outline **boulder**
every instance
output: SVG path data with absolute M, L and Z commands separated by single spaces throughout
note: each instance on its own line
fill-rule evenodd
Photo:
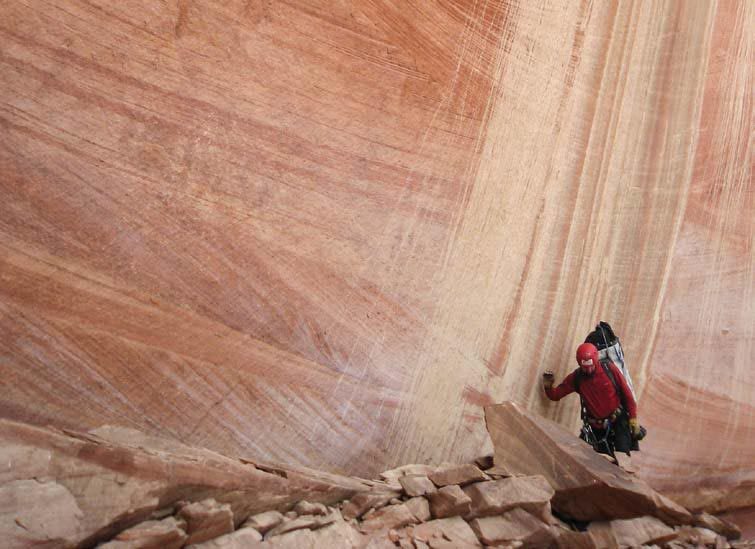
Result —
M 212 498 L 189 504 L 182 507 L 176 516 L 186 521 L 186 531 L 188 535 L 187 544 L 194 544 L 209 540 L 232 532 L 234 528 L 233 515 L 229 504 L 220 504 Z
M 607 545 L 599 544 L 595 538 L 591 533 L 574 531 L 556 526 L 556 527 L 551 526 L 550 532 L 554 535 L 554 540 L 551 544 L 552 549 L 608 549 Z
M 610 522 L 610 526 L 614 538 L 619 546 L 637 546 L 649 544 L 661 544 L 674 540 L 677 536 L 677 531 L 668 526 L 658 519 L 649 516 L 632 519 L 616 520 Z
M 253 528 L 243 527 L 233 532 L 208 541 L 193 545 L 187 545 L 186 549 L 254 549 L 257 547 L 264 547 L 261 543 L 263 538 L 261 533 Z
M 533 476 L 507 478 L 499 480 L 480 482 L 467 486 L 463 490 L 471 498 L 471 510 L 469 514 L 470 518 L 497 515 L 519 506 L 547 521 L 550 514 L 550 501 L 554 494 L 554 490 L 543 476 L 537 475 Z
M 246 549 L 331 549 L 371 548 L 376 549 L 382 545 L 378 544 L 370 545 L 370 540 L 358 532 L 352 525 L 337 518 L 334 522 L 316 530 L 302 529 L 289 532 L 266 540 L 262 543 L 252 544 Z M 392 543 L 389 547 L 395 547 Z
M 475 534 L 466 521 L 459 517 L 446 518 L 433 520 L 414 527 L 411 536 L 416 544 L 421 543 L 428 543 L 432 540 L 438 540 L 442 539 L 460 546 L 464 544 L 475 547 L 479 546 L 479 542 Z
M 265 534 L 265 540 L 297 530 L 302 529 L 317 529 L 332 523 L 341 518 L 337 511 L 325 516 L 304 515 L 293 519 L 285 520 Z
M 47 543 L 65 545 L 66 540 L 80 539 L 82 535 L 84 517 L 75 497 L 65 486 L 52 480 L 23 479 L 0 484 L 0 540 L 12 547 L 21 547 L 39 545 Z
M 722 518 L 711 515 L 707 513 L 698 513 L 693 516 L 693 525 L 696 526 L 714 531 L 730 540 L 735 540 L 741 538 L 741 531 L 736 525 Z
M 396 496 L 396 492 L 360 492 L 343 505 L 342 510 L 343 517 L 348 520 L 361 517 L 371 509 L 376 509 L 384 506 L 388 504 L 392 498 Z
M 554 422 L 525 411 L 515 403 L 509 402 L 485 407 L 486 424 L 495 449 L 495 462 L 516 474 L 544 476 L 556 492 L 551 502 L 554 509 L 565 516 L 584 521 L 627 519 L 647 515 L 654 516 L 671 525 L 688 524 L 693 520 L 691 514 L 684 508 L 653 490 L 649 485 L 604 459 L 575 435 Z
M 259 545 L 259 549 L 315 549 L 315 539 L 314 532 L 308 529 L 298 529 L 266 540 Z
M 488 477 L 475 465 L 471 464 L 462 464 L 449 467 L 440 468 L 434 472 L 430 473 L 428 477 L 436 486 L 441 487 L 451 485 L 463 485 L 484 480 Z
M 312 532 L 313 545 L 313 549 L 326 548 L 335 549 L 357 547 L 362 547 L 366 541 L 364 536 L 358 532 L 356 528 L 350 524 L 341 520 L 336 520 L 334 523 Z
M 424 464 L 408 464 L 406 465 L 385 471 L 379 474 L 380 478 L 386 481 L 397 481 L 399 477 L 409 475 L 428 475 L 433 472 L 438 468 L 435 466 Z
M 159 521 L 153 520 L 144 522 L 121 532 L 111 541 L 99 546 L 103 549 L 179 549 L 184 545 L 188 537 L 185 531 L 186 523 L 182 520 L 178 520 L 174 517 L 169 517 Z
M 725 538 L 712 530 L 700 527 L 684 526 L 677 531 L 677 536 L 676 541 L 696 546 L 707 546 L 724 547 L 729 546 Z
M 414 497 L 405 502 L 406 506 L 419 522 L 424 522 L 430 520 L 431 514 L 429 503 L 425 497 Z
M 464 516 L 470 511 L 471 500 L 458 485 L 449 485 L 441 488 L 436 492 L 427 495 L 430 505 L 432 516 L 435 518 L 442 518 L 454 516 Z
M 505 543 L 520 542 L 527 547 L 544 547 L 553 542 L 556 537 L 549 526 L 522 509 L 514 509 L 499 516 L 475 518 L 470 522 L 470 526 L 479 539 L 484 545 L 500 545 Z
M 390 505 L 377 510 L 359 525 L 360 532 L 369 533 L 384 529 L 396 529 L 411 524 L 417 523 L 418 520 L 405 504 L 400 504 L 396 505 Z
M 282 522 L 284 518 L 283 514 L 277 511 L 267 511 L 249 517 L 243 526 L 253 528 L 264 535 L 268 531 Z
M 321 503 L 312 503 L 305 501 L 300 501 L 295 505 L 293 510 L 299 515 L 309 515 L 324 516 L 328 514 L 328 510 L 326 506 Z
M 407 495 L 411 497 L 420 496 L 437 491 L 435 484 L 429 480 L 428 476 L 422 475 L 408 475 L 397 478 L 399 482 Z

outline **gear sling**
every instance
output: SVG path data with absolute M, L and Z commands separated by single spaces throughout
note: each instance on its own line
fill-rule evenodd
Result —
M 615 459 L 615 445 L 613 428 L 616 421 L 620 421 L 626 413 L 625 397 L 618 385 L 611 369 L 601 360 L 600 365 L 610 380 L 621 403 L 620 411 L 615 416 L 613 420 L 614 414 L 604 420 L 605 427 L 603 436 L 599 439 L 592 427 L 589 420 L 586 404 L 579 390 L 582 374 L 580 369 L 576 371 L 574 379 L 574 385 L 576 392 L 580 395 L 581 417 L 583 424 L 580 434 L 580 438 L 590 444 L 599 453 L 604 453 Z

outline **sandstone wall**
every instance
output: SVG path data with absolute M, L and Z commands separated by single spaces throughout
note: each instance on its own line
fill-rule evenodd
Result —
M 513 399 L 566 425 L 576 425 L 576 400 L 553 406 L 539 394 L 539 373 L 547 367 L 564 376 L 573 366 L 573 349 L 599 317 L 614 324 L 641 393 L 641 413 L 652 434 L 644 447 L 643 464 L 647 478 L 676 494 L 751 484 L 755 459 L 753 332 L 752 52 L 755 11 L 751 2 L 428 1 L 422 2 L 292 0 L 276 2 L 55 1 L 0 5 L 0 416 L 79 430 L 112 422 L 230 453 L 369 476 L 398 463 L 469 459 L 490 449 L 481 414 L 484 404 Z

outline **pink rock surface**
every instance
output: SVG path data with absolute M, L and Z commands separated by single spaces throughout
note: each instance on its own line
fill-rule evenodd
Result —
M 611 321 L 621 336 L 638 390 L 641 417 L 652 433 L 642 447 L 642 475 L 685 503 L 717 508 L 753 506 L 755 447 L 753 320 L 752 55 L 753 2 L 578 3 L 569 0 L 399 3 L 380 0 L 260 2 L 126 0 L 121 2 L 57 0 L 43 3 L 3 2 L 0 18 L 0 417 L 84 430 L 111 422 L 231 453 L 367 476 L 404 462 L 464 462 L 489 451 L 481 409 L 492 401 L 513 400 L 574 428 L 577 401 L 554 405 L 539 395 L 539 371 L 548 368 L 565 375 L 573 366 L 573 349 L 599 317 Z

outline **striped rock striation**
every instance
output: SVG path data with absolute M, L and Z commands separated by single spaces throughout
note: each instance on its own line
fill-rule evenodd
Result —
M 511 399 L 568 427 L 577 426 L 576 398 L 555 406 L 541 396 L 539 374 L 547 368 L 562 376 L 573 367 L 573 350 L 599 318 L 610 321 L 621 337 L 638 391 L 641 417 L 650 432 L 642 453 L 643 478 L 685 504 L 718 510 L 755 506 L 755 371 L 752 367 L 755 322 L 752 74 L 754 2 L 603 2 L 487 0 L 410 2 L 297 0 L 264 2 L 176 0 L 57 0 L 0 4 L 0 417 L 85 431 L 107 422 L 223 452 L 365 476 L 402 463 L 462 462 L 491 451 L 482 419 L 485 404 Z

